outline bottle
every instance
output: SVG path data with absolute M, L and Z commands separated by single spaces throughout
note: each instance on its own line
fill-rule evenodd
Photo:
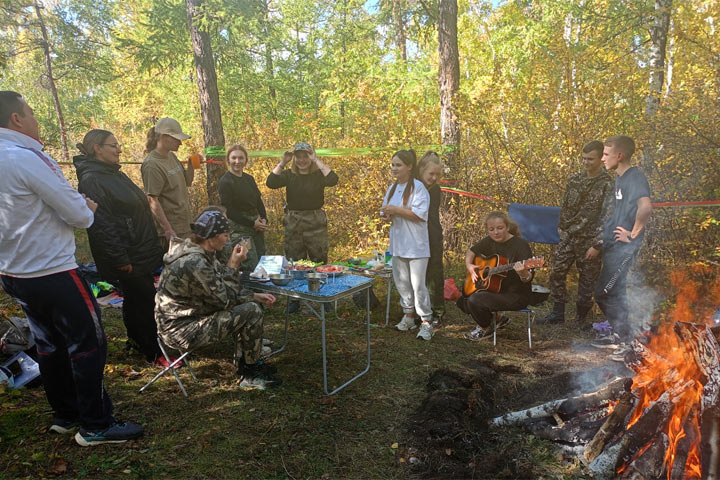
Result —
M 714 313 L 712 316 L 712 320 L 715 327 L 716 326 L 720 325 L 720 308 L 718 308 Z
M 392 256 L 390 253 L 389 249 L 388 248 L 385 252 L 385 262 L 386 264 L 389 263 Z

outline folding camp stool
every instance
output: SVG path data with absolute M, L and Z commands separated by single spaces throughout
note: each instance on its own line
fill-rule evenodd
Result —
M 165 368 L 138 391 L 142 392 L 161 377 L 171 370 L 181 390 L 185 397 L 189 397 L 183 384 L 175 367 L 177 365 L 184 361 L 186 366 L 192 377 L 196 382 L 198 380 L 188 360 L 191 350 L 186 351 L 178 350 L 181 354 L 176 360 L 172 362 L 159 335 L 157 341 L 164 357 L 167 361 L 169 365 Z
M 524 308 L 519 310 L 513 310 L 510 312 L 518 312 L 527 314 L 527 322 L 528 340 L 529 348 L 532 349 L 532 325 L 534 321 L 536 313 L 532 309 L 528 308 Z M 493 326 L 493 346 L 496 346 L 497 340 L 496 318 L 493 314 L 492 328 Z M 499 315 L 503 312 L 498 312 Z

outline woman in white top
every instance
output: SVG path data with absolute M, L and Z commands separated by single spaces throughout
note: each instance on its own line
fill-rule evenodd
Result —
M 380 213 L 383 220 L 392 221 L 390 229 L 390 252 L 393 257 L 393 279 L 401 298 L 400 302 L 404 313 L 402 320 L 395 326 L 399 331 L 415 330 L 415 312 L 421 317 L 422 323 L 417 337 L 429 341 L 434 333 L 431 325 L 432 313 L 428 292 L 425 283 L 426 268 L 430 254 L 427 222 L 429 205 L 429 194 L 422 182 L 416 178 L 416 153 L 412 150 L 400 150 L 392 156 L 391 171 L 396 180 L 386 193 Z

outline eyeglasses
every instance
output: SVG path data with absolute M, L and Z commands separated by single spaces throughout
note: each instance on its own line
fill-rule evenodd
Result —
M 115 144 L 101 144 L 104 146 L 108 146 L 114 148 L 114 149 L 119 150 L 122 148 L 122 144 L 118 143 L 113 143 Z

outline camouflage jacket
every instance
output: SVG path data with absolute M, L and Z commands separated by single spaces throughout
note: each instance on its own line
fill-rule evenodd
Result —
M 558 231 L 561 241 L 570 240 L 596 245 L 602 238 L 603 224 L 611 216 L 614 203 L 613 190 L 613 180 L 604 169 L 600 174 L 590 179 L 584 171 L 571 176 L 567 184 L 558 227 Z
M 168 252 L 164 256 L 164 268 L 160 278 L 156 296 L 155 316 L 159 332 L 165 333 L 193 322 L 199 318 L 208 316 L 220 311 L 227 310 L 238 304 L 251 301 L 253 292 L 242 287 L 239 281 L 239 271 L 223 265 L 217 261 L 214 255 L 188 239 L 172 241 Z

